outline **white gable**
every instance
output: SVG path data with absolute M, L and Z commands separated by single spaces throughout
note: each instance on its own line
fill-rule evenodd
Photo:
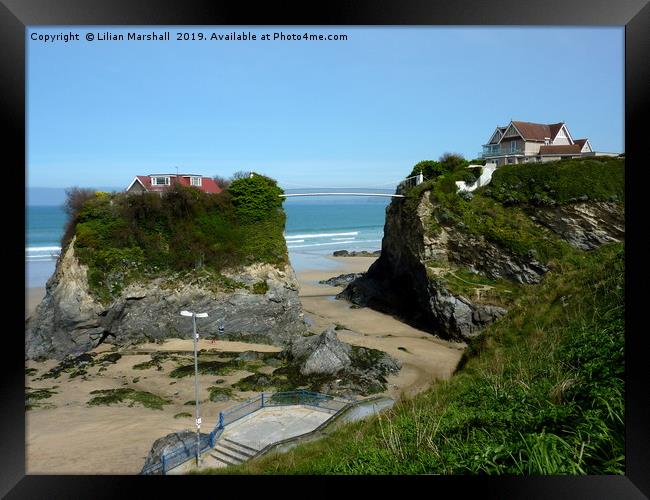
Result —
M 566 127 L 566 125 L 562 125 L 562 126 L 556 135 L 551 144 L 558 145 L 569 145 L 574 144 L 574 142 Z

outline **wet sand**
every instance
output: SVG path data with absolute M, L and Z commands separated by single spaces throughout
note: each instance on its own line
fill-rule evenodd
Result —
M 151 359 L 149 353 L 157 351 L 180 351 L 193 352 L 192 339 L 173 339 L 161 344 L 143 344 L 120 351 L 122 358 L 99 373 L 100 364 L 89 368 L 85 379 L 62 373 L 58 378 L 35 380 L 59 363 L 53 359 L 41 362 L 28 361 L 26 367 L 36 369 L 37 373 L 26 375 L 25 386 L 31 389 L 48 388 L 57 392 L 48 398 L 41 401 L 45 406 L 26 411 L 26 473 L 31 474 L 138 474 L 154 441 L 169 433 L 184 430 L 194 431 L 195 406 L 185 402 L 194 401 L 194 377 L 172 378 L 168 373 L 178 365 L 171 359 L 163 361 L 161 371 L 153 367 L 138 371 L 133 366 Z M 217 402 L 210 401 L 208 388 L 212 386 L 226 387 L 251 373 L 241 369 L 226 375 L 199 375 L 202 424 L 201 432 L 209 433 L 215 425 L 220 411 L 257 394 L 235 391 L 233 399 Z M 137 403 L 129 407 L 129 401 L 109 406 L 87 406 L 93 397 L 92 390 L 130 388 L 153 393 L 171 401 L 160 410 L 147 408 Z M 280 351 L 277 347 L 252 343 L 200 340 L 199 349 L 236 352 L 252 350 L 261 352 Z M 103 345 L 93 350 L 100 355 L 111 351 L 111 346 Z M 190 414 L 177 417 L 181 412 Z
M 26 302 L 25 315 L 26 318 L 32 314 L 45 295 L 45 287 L 41 288 L 30 288 L 26 289 L 26 294 L 25 298 Z

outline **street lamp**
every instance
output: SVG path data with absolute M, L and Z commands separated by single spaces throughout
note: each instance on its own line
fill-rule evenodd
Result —
M 200 444 L 200 428 L 201 420 L 199 412 L 199 398 L 198 375 L 197 347 L 198 335 L 196 329 L 196 317 L 204 318 L 209 316 L 207 313 L 197 313 L 184 310 L 180 312 L 180 315 L 188 317 L 192 317 L 193 327 L 194 362 L 195 366 L 195 395 L 197 440 L 196 463 L 197 467 L 199 466 Z

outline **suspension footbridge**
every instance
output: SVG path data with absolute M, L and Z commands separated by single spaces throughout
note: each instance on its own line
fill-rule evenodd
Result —
M 291 193 L 286 193 L 278 196 L 283 198 L 302 197 L 337 196 L 385 197 L 396 198 L 405 198 L 403 192 L 407 189 L 422 183 L 424 179 L 421 173 L 417 175 L 399 181 L 363 187 L 327 187 L 309 186 L 280 181 L 280 183 L 290 189 L 299 191 L 303 188 L 308 188 L 314 191 Z M 394 186 L 394 193 L 376 191 L 390 191 Z M 352 191 L 333 191 L 334 189 L 350 190 Z M 374 193 L 370 190 L 375 187 Z

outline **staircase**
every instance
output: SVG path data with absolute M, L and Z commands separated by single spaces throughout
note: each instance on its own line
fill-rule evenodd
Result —
M 254 456 L 259 450 L 243 444 L 225 438 L 217 441 L 213 450 L 210 452 L 210 456 L 226 466 L 231 465 L 238 465 Z

